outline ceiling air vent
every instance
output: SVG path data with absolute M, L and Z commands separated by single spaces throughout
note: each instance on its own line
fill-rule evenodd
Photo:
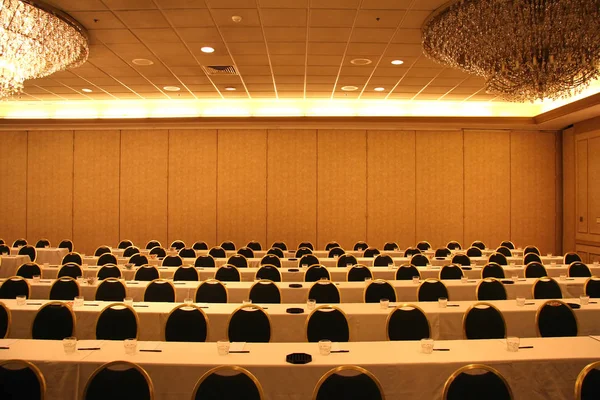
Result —
M 208 75 L 238 75 L 238 73 L 234 66 L 203 66 L 203 68 Z

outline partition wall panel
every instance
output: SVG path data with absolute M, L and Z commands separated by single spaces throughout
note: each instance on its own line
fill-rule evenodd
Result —
M 28 155 L 27 142 L 28 144 L 27 132 L 21 131 L 5 131 L 0 133 L 1 146 L 0 157 L 0 186 L 2 194 L 0 197 L 0 237 L 8 242 L 13 241 L 18 238 L 27 236 L 26 228 L 27 214 L 27 187 Z
M 600 234 L 600 155 L 600 137 L 597 136 L 588 140 L 588 154 L 593 155 L 588 159 L 588 195 L 589 201 L 588 205 L 589 215 L 592 218 L 589 224 L 589 234 Z

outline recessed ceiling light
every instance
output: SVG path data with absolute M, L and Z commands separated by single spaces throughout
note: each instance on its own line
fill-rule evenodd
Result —
M 376 87 L 375 86 L 374 91 L 376 91 L 380 92 L 386 90 L 382 87 Z
M 405 62 L 401 60 L 394 60 L 390 62 L 392 63 L 390 64 L 397 65 L 401 65 Z
M 82 91 L 86 93 L 91 93 L 92 91 L 92 89 L 87 88 L 83 88 Z
M 373 62 L 369 59 L 363 58 L 359 58 L 355 59 L 353 59 L 349 62 L 352 64 L 357 65 L 367 65 L 372 63 Z
M 358 89 L 358 87 L 356 86 L 345 86 L 341 87 L 341 90 L 344 91 L 354 91 Z
M 240 16 L 235 15 L 231 17 L 233 22 L 238 23 L 242 21 L 242 17 Z
M 205 46 L 206 47 L 202 47 L 201 50 L 204 53 L 212 53 L 216 50 L 215 49 L 211 47 Z
M 152 60 L 140 58 L 138 59 L 134 59 L 133 58 L 132 63 L 139 66 L 146 66 L 153 65 L 154 63 Z
M 228 91 L 234 91 L 237 89 L 234 87 L 225 87 L 225 90 Z
M 162 88 L 166 91 L 170 91 L 173 92 L 180 91 L 180 88 L 176 86 L 166 86 Z

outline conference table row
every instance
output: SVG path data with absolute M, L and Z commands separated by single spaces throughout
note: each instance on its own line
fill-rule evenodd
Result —
M 391 303 L 389 307 L 382 309 L 379 303 L 347 303 L 335 305 L 347 316 L 351 341 L 387 341 L 387 320 L 389 315 L 399 303 Z M 271 322 L 271 342 L 306 342 L 306 322 L 311 311 L 303 304 L 260 304 L 268 315 Z M 417 302 L 411 303 L 423 310 L 429 320 L 432 338 L 448 340 L 463 339 L 463 317 L 466 311 L 477 302 L 473 301 L 453 301 L 448 308 L 440 308 L 436 302 Z M 547 300 L 527 300 L 524 306 L 518 306 L 514 300 L 488 302 L 499 309 L 504 316 L 508 336 L 527 337 L 538 337 L 536 325 L 536 311 Z M 134 302 L 133 307 L 139 317 L 139 340 L 164 341 L 164 327 L 171 311 L 182 304 Z M 10 310 L 12 318 L 9 338 L 31 338 L 32 323 L 37 312 L 48 300 L 28 300 L 26 305 L 17 305 L 16 300 L 2 300 Z M 227 328 L 230 315 L 242 305 L 234 304 L 196 303 L 206 315 L 208 320 L 208 342 L 227 339 Z M 73 307 L 76 318 L 76 336 L 80 339 L 95 339 L 95 329 L 98 316 L 104 308 L 115 303 L 96 301 L 84 301 L 84 305 Z M 595 301 L 574 310 L 578 323 L 579 335 L 600 335 L 600 305 Z M 289 308 L 302 308 L 302 313 L 288 313 Z M 567 299 L 563 301 L 573 304 L 580 304 L 579 299 Z
M 196 383 L 204 373 L 217 366 L 226 365 L 244 367 L 256 376 L 262 387 L 266 400 L 309 400 L 320 378 L 328 371 L 341 365 L 358 365 L 368 370 L 378 380 L 387 399 L 413 399 L 422 400 L 441 399 L 445 382 L 455 370 L 469 364 L 485 364 L 497 369 L 506 379 L 512 390 L 515 400 L 572 399 L 577 376 L 586 365 L 600 359 L 600 342 L 598 337 L 572 337 L 568 338 L 521 338 L 521 345 L 532 347 L 508 353 L 504 339 L 436 341 L 435 348 L 449 349 L 428 354 L 421 353 L 419 341 L 395 342 L 366 342 L 334 343 L 334 348 L 344 349 L 348 352 L 320 356 L 317 343 L 252 343 L 240 344 L 247 353 L 218 355 L 215 343 L 138 342 L 138 350 L 154 350 L 125 355 L 123 341 L 81 341 L 77 347 L 99 347 L 99 350 L 78 350 L 72 354 L 65 354 L 61 341 L 13 339 L 0 340 L 0 346 L 8 348 L 0 352 L 0 359 L 22 359 L 30 361 L 39 368 L 47 383 L 46 400 L 73 400 L 81 398 L 86 383 L 96 369 L 108 362 L 119 360 L 135 362 L 147 371 L 152 382 L 156 399 L 167 400 L 190 399 Z M 286 354 L 305 353 L 312 355 L 312 361 L 305 365 L 286 364 Z

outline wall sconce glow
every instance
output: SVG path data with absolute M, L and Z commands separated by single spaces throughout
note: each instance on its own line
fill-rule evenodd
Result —
M 401 65 L 405 62 L 401 60 L 394 60 L 390 62 L 392 63 L 390 64 L 397 65 Z
M 376 87 L 372 90 L 379 92 L 382 92 L 386 89 L 382 87 Z
M 216 50 L 214 48 L 207 46 L 204 47 L 202 47 L 201 50 L 203 53 L 212 53 Z

